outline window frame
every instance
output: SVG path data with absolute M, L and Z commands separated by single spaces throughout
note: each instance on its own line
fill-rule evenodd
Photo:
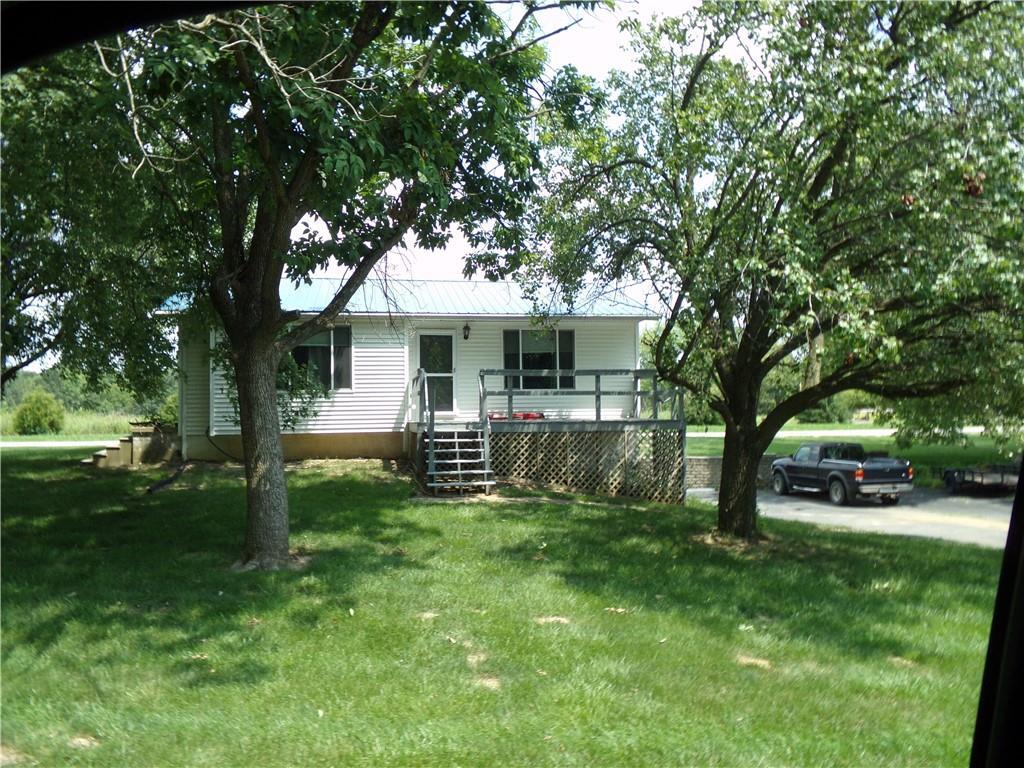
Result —
M 518 340 L 516 354 L 518 358 L 518 364 L 515 369 L 523 370 L 523 333 L 542 333 L 545 329 L 515 327 L 513 328 L 502 328 L 502 362 L 503 368 L 509 369 L 506 360 L 507 352 L 505 342 L 505 334 L 515 332 Z M 573 360 L 572 370 L 576 370 L 576 329 L 562 329 L 554 328 L 546 330 L 554 335 L 555 343 L 554 355 L 556 364 L 553 370 L 561 370 L 560 363 L 562 356 L 562 349 L 561 340 L 563 334 L 572 334 L 572 347 L 571 351 Z M 555 387 L 534 387 L 529 389 L 541 391 L 572 391 L 576 389 L 576 376 L 554 376 Z M 524 390 L 522 377 L 515 376 L 504 376 L 504 389 Z
M 355 392 L 355 371 L 353 350 L 354 346 L 354 336 L 351 324 L 342 324 L 332 326 L 322 333 L 329 333 L 330 344 L 326 345 L 329 350 L 330 369 L 329 373 L 330 385 L 327 390 L 330 395 L 336 392 L 346 393 Z M 334 332 L 336 328 L 348 329 L 349 339 L 348 347 L 349 353 L 349 387 L 334 387 L 336 371 L 335 351 L 336 347 Z M 312 347 L 321 345 L 311 345 L 307 343 L 300 343 L 295 346 L 290 354 L 300 347 Z

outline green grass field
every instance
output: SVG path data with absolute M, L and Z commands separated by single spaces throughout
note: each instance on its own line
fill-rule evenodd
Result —
M 788 422 L 782 429 L 786 431 L 814 431 L 844 429 L 868 429 L 880 427 L 873 422 L 867 421 L 812 423 L 803 423 L 793 419 Z M 699 424 L 688 425 L 688 431 L 695 434 L 706 431 L 717 432 L 724 431 L 724 425 L 720 424 L 703 425 Z
M 97 436 L 112 436 L 116 438 L 127 434 L 131 431 L 130 422 L 141 420 L 143 416 L 121 413 L 100 413 L 89 411 L 68 411 L 65 415 L 64 425 L 59 435 L 51 435 L 19 436 L 14 433 L 13 420 L 13 412 L 6 407 L 0 409 L 0 433 L 5 441 L 30 439 L 41 440 L 74 439 L 93 439 Z
M 237 573 L 227 569 L 241 547 L 245 498 L 238 469 L 196 465 L 165 491 L 145 496 L 144 489 L 168 470 L 96 470 L 79 467 L 77 452 L 20 449 L 3 455 L 3 746 L 24 764 L 51 766 L 360 766 L 951 765 L 967 761 L 1001 553 L 928 540 L 837 532 L 765 519 L 766 543 L 749 550 L 710 541 L 711 509 L 522 498 L 489 503 L 428 502 L 411 498 L 411 482 L 375 462 L 312 462 L 289 469 L 293 545 L 313 558 L 304 572 Z

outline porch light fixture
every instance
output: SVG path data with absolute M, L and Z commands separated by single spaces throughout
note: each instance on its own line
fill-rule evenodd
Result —
M 464 340 L 468 340 L 470 336 L 471 329 L 468 322 L 463 326 L 462 331 Z

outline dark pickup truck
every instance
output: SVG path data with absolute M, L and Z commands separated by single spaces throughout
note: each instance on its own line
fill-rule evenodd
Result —
M 827 491 L 831 502 L 839 506 L 856 497 L 876 497 L 884 504 L 897 504 L 901 494 L 912 490 L 914 470 L 909 461 L 886 457 L 868 457 L 861 445 L 853 443 L 805 443 L 791 456 L 775 460 L 772 465 L 772 487 L 777 494 L 784 495 L 793 490 L 821 492 Z

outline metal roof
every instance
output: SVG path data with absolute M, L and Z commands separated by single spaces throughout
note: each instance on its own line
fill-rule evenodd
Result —
M 367 279 L 354 294 L 344 313 L 355 315 L 472 316 L 519 317 L 532 315 L 535 308 L 532 300 L 524 296 L 518 285 L 510 281 L 379 279 Z M 617 291 L 591 297 L 581 297 L 570 312 L 560 302 L 550 301 L 542 302 L 541 306 L 549 315 L 584 317 L 625 317 L 654 320 L 655 315 L 640 302 Z M 282 281 L 281 290 L 282 309 L 317 313 L 327 304 L 341 286 L 343 278 L 312 278 L 310 284 Z

